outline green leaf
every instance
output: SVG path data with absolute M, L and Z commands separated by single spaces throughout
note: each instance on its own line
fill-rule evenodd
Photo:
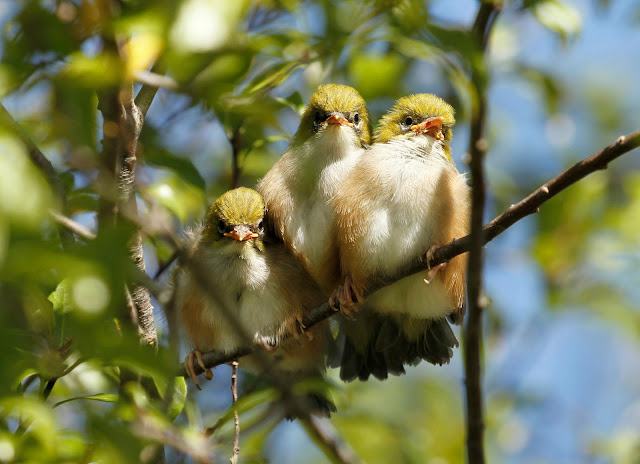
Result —
M 98 89 L 117 84 L 123 71 L 121 62 L 117 56 L 105 53 L 94 57 L 90 57 L 80 52 L 76 52 L 70 56 L 65 66 L 61 71 L 60 75 L 67 83 L 75 87 L 79 86 L 89 89 Z
M 72 311 L 71 281 L 69 279 L 65 279 L 60 282 L 56 288 L 48 297 L 49 301 L 53 304 L 53 308 L 54 312 L 63 314 Z
M 582 19 L 580 14 L 574 7 L 561 2 L 558 0 L 544 0 L 536 3 L 532 9 L 534 15 L 540 23 L 560 36 L 564 42 L 576 36 L 580 31 L 582 24 Z
M 349 70 L 350 79 L 353 84 L 359 91 L 365 100 L 396 94 L 400 92 L 400 85 L 408 64 L 407 60 L 402 58 L 396 54 L 390 55 L 359 54 L 352 59 L 350 63 Z
M 306 105 L 304 101 L 300 92 L 296 91 L 287 97 L 283 98 L 275 97 L 274 99 L 284 105 L 291 108 L 301 115 Z
M 297 61 L 295 62 L 279 62 L 269 67 L 258 75 L 249 85 L 246 94 L 251 94 L 262 91 L 262 92 L 266 92 L 276 87 L 281 84 L 296 70 L 307 63 Z
M 174 377 L 172 381 L 173 390 L 171 394 L 171 402 L 167 412 L 167 416 L 171 422 L 181 413 L 185 406 L 187 395 L 187 389 L 186 382 L 184 377 Z M 157 390 L 163 398 L 167 394 L 168 384 L 166 377 L 162 376 L 154 375 L 153 378 L 154 383 Z
M 72 401 L 81 400 L 91 400 L 95 401 L 104 402 L 114 403 L 118 401 L 119 395 L 115 394 L 105 393 L 101 393 L 97 394 L 84 396 L 80 396 L 71 398 L 58 402 L 53 405 L 53 409 L 61 405 Z
M 145 153 L 145 161 L 150 165 L 168 168 L 178 174 L 182 179 L 203 191 L 205 190 L 205 181 L 193 164 L 191 160 L 177 156 L 172 153 L 165 150 L 159 150 L 153 149 Z
M 148 187 L 145 191 L 172 212 L 185 224 L 191 218 L 202 216 L 202 207 L 204 203 L 204 192 L 196 188 L 191 184 L 184 182 L 180 177 L 169 175 L 164 179 Z

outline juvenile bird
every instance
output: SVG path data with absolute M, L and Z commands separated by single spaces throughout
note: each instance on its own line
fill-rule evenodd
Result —
M 370 141 L 370 124 L 365 102 L 356 90 L 345 85 L 329 84 L 318 87 L 302 116 L 299 127 L 289 147 L 257 185 L 267 204 L 269 226 L 293 253 L 328 296 L 339 282 L 340 275 L 337 250 L 333 228 L 333 209 L 329 201 L 341 187 L 343 182 Z
M 270 373 L 285 378 L 288 383 L 307 378 L 320 378 L 324 371 L 324 357 L 330 336 L 327 322 L 315 325 L 302 336 L 282 341 L 282 336 L 289 332 L 300 335 L 303 314 L 326 300 L 324 294 L 282 243 L 269 239 L 264 230 L 265 206 L 261 195 L 254 190 L 242 187 L 227 192 L 217 199 L 211 207 L 205 222 L 191 231 L 188 240 L 189 256 L 209 272 L 205 276 L 215 288 L 215 292 L 206 291 L 196 276 L 197 268 L 182 264 L 176 276 L 176 299 L 182 325 L 195 348 L 185 359 L 185 369 L 199 389 L 199 384 L 194 368 L 194 361 L 198 362 L 210 380 L 213 376 L 211 370 L 205 368 L 201 355 L 203 351 L 214 350 L 230 353 L 254 340 L 268 347 L 275 347 L 271 352 L 276 371 Z M 308 406 L 316 412 L 328 416 L 336 407 L 321 394 L 309 394 L 306 398 Z M 240 367 L 260 372 L 265 368 L 256 357 L 250 356 L 241 360 Z M 243 333 L 239 333 L 231 322 L 230 317 L 236 318 Z
M 341 360 L 341 376 L 342 380 L 367 379 L 371 373 L 378 378 L 386 378 L 388 373 L 403 374 L 405 364 L 417 364 L 422 359 L 434 364 L 448 363 L 458 343 L 446 319 L 459 324 L 464 317 L 466 256 L 458 256 L 446 264 L 403 279 L 370 295 L 365 303 L 362 296 L 378 278 L 391 278 L 420 255 L 428 261 L 437 247 L 468 233 L 470 198 L 465 176 L 457 171 L 450 154 L 451 128 L 455 122 L 453 108 L 443 100 L 431 94 L 419 94 L 401 98 L 381 120 L 371 149 L 359 161 L 333 199 L 341 264 L 344 280 L 332 296 L 348 314 L 360 302 L 356 321 L 343 320 L 341 324 L 342 336 L 346 338 Z

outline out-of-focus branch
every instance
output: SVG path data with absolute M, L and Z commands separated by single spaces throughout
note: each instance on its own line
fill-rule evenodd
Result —
M 484 434 L 481 357 L 483 300 L 481 299 L 482 291 L 483 244 L 482 229 L 486 195 L 484 165 L 484 160 L 488 145 L 485 135 L 485 129 L 487 110 L 487 92 L 489 72 L 486 65 L 485 53 L 493 24 L 502 6 L 500 2 L 482 2 L 473 25 L 472 32 L 478 44 L 479 59 L 471 63 L 471 79 L 472 87 L 470 134 L 469 146 L 472 202 L 470 232 L 470 241 L 467 276 L 468 314 L 464 330 L 463 347 L 464 357 L 466 405 L 467 459 L 469 463 L 485 464 L 484 448 Z
M 157 464 L 158 462 L 154 446 L 162 445 L 166 445 L 172 448 L 191 457 L 194 462 L 202 464 L 210 464 L 214 462 L 209 456 L 211 452 L 207 439 L 204 435 L 194 436 L 185 436 L 183 432 L 177 427 L 171 424 L 166 424 L 158 423 L 157 419 L 150 414 L 142 410 L 138 410 L 138 420 L 133 423 L 133 431 L 137 436 L 153 441 L 157 443 L 143 450 L 140 457 L 140 461 L 144 463 Z
M 26 147 L 30 158 L 35 165 L 42 171 L 47 181 L 60 203 L 62 213 L 66 215 L 67 205 L 67 193 L 64 185 L 51 163 L 35 144 L 30 137 L 0 102 L 0 124 L 5 126 L 17 135 Z M 75 240 L 73 235 L 69 229 L 65 227 L 59 227 L 60 238 L 63 246 L 67 247 L 73 244 Z
M 240 153 L 242 149 L 242 138 L 241 134 L 242 122 L 241 122 L 228 134 L 228 138 L 231 144 L 232 150 L 232 155 L 231 178 L 230 188 L 233 189 L 238 187 L 241 171 L 239 163 L 239 159 Z
M 103 183 L 110 183 L 116 178 L 116 184 L 111 190 L 111 197 L 102 195 L 98 216 L 99 226 L 112 225 L 124 217 L 132 219 L 134 223 L 138 224 L 138 212 L 135 193 L 135 175 L 138 141 L 144 122 L 144 115 L 133 99 L 133 83 L 124 83 L 121 87 L 108 89 L 98 94 L 99 108 L 103 115 L 103 153 L 108 172 L 104 173 L 101 179 Z M 146 288 L 135 284 L 131 290 L 131 298 L 135 306 L 138 318 L 133 318 L 137 323 L 142 343 L 153 346 L 157 345 L 157 335 L 149 292 Z M 132 260 L 141 271 L 145 273 L 145 267 L 142 244 L 142 236 L 139 229 L 132 234 L 129 243 L 129 247 Z M 121 54 L 121 49 L 113 38 L 104 37 L 105 47 L 111 49 L 116 54 Z
M 80 237 L 88 240 L 92 240 L 96 238 L 95 234 L 87 228 L 81 224 L 53 210 L 49 210 L 50 216 L 60 225 L 65 229 L 74 233 Z
M 640 146 L 640 130 L 628 135 L 620 137 L 617 141 L 592 156 L 577 163 L 533 192 L 521 201 L 509 207 L 507 211 L 498 216 L 482 228 L 482 245 L 486 244 L 515 223 L 527 216 L 537 212 L 539 207 L 551 198 L 588 175 L 598 170 L 605 169 L 609 163 L 624 154 Z M 462 238 L 454 239 L 448 244 L 437 249 L 430 263 L 432 267 L 438 264 L 446 262 L 470 249 L 471 237 L 469 235 Z M 262 349 L 259 344 L 255 343 L 231 353 L 222 353 L 211 351 L 203 354 L 203 359 L 206 366 L 210 368 L 235 360 Z M 377 282 L 369 294 L 408 276 L 425 271 L 426 265 L 421 259 L 417 259 L 393 278 Z M 309 328 L 335 314 L 326 302 L 308 313 L 303 319 L 304 327 Z M 176 371 L 183 376 L 187 375 L 182 365 Z M 202 373 L 201 369 L 196 365 L 196 373 Z
M 309 435 L 325 453 L 332 463 L 337 464 L 362 464 L 362 461 L 357 457 L 353 451 L 345 442 L 341 440 L 338 434 L 333 430 L 325 430 L 315 417 L 310 416 L 301 422 Z
M 174 90 L 178 88 L 178 83 L 169 77 L 162 74 L 165 70 L 157 63 L 152 67 L 151 71 L 140 71 L 135 74 L 136 79 L 143 84 L 135 99 L 135 104 L 140 110 L 143 116 L 145 117 L 159 88 L 162 87 Z
M 237 464 L 238 462 L 240 448 L 239 447 L 240 429 L 239 420 L 239 416 L 237 408 L 235 407 L 238 399 L 237 382 L 238 364 L 238 360 L 232 362 L 231 389 L 232 393 L 232 397 L 234 408 L 234 435 L 233 448 L 232 455 L 230 459 L 230 464 Z

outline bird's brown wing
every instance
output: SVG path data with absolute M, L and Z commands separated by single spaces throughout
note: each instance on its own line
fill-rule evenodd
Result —
M 454 239 L 466 236 L 469 232 L 470 216 L 470 192 L 464 177 L 451 164 L 451 169 L 444 171 L 438 183 L 438 195 L 434 215 L 435 222 L 438 226 L 435 239 L 437 245 L 446 245 Z M 465 312 L 465 305 L 467 253 L 457 256 L 448 262 L 442 272 L 437 278 L 442 278 L 453 310 L 448 317 L 450 321 L 458 325 L 462 323 Z

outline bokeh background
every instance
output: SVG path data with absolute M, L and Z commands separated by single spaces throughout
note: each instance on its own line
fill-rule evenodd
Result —
M 169 225 L 177 234 L 204 215 L 208 204 L 233 185 L 253 186 L 285 149 L 307 100 L 319 83 L 338 82 L 355 86 L 366 99 L 375 122 L 400 96 L 420 92 L 436 93 L 455 105 L 457 117 L 452 146 L 458 169 L 466 172 L 469 108 L 469 62 L 474 56 L 469 30 L 479 5 L 473 0 L 341 1 L 122 1 L 114 15 L 107 0 L 0 1 L 0 94 L 3 104 L 58 170 L 69 191 L 69 216 L 96 232 L 99 190 L 95 184 L 100 161 L 102 129 L 95 91 L 119 84 L 157 61 L 154 71 L 171 77 L 171 88 L 159 90 L 144 124 L 137 175 L 138 204 L 143 220 Z M 485 291 L 490 303 L 484 317 L 484 379 L 488 462 L 499 463 L 640 463 L 640 159 L 636 150 L 568 189 L 486 245 Z M 135 340 L 111 334 L 112 319 L 122 301 L 116 279 L 126 266 L 126 251 L 116 230 L 70 253 L 61 251 L 46 208 L 57 207 L 50 190 L 15 135 L 5 127 L 0 132 L 0 293 L 7 306 L 0 314 L 0 463 L 18 459 L 127 462 L 138 456 L 147 438 L 131 432 L 135 408 L 153 408 L 131 392 L 130 400 L 119 399 L 114 363 L 167 380 L 176 364 L 167 347 L 171 318 L 154 299 L 160 342 L 159 358 L 137 348 Z M 507 0 L 489 41 L 488 200 L 487 221 L 572 164 L 640 127 L 640 5 L 634 0 Z M 464 405 L 462 353 L 458 349 L 450 366 L 420 364 L 402 377 L 341 384 L 335 371 L 328 372 L 338 410 L 330 422 L 366 463 L 446 463 L 464 462 Z M 327 460 L 298 423 L 263 423 L 241 435 L 241 462 L 319 463 Z M 185 409 L 172 424 L 172 416 L 162 426 L 192 441 L 202 427 L 211 426 L 230 406 L 229 369 L 223 365 L 201 393 L 189 386 Z M 173 254 L 170 244 L 150 233 L 145 240 L 145 258 L 150 276 Z M 89 359 L 58 381 L 46 402 L 40 397 L 46 379 L 71 363 L 75 356 Z M 131 38 L 126 59 L 107 54 L 102 37 L 115 34 Z M 66 337 L 74 337 L 74 354 L 64 362 L 54 353 Z M 228 440 L 215 434 L 210 441 L 221 461 L 230 454 Z M 16 431 L 21 413 L 40 417 L 22 437 Z M 174 450 L 167 453 L 170 463 L 191 459 Z M 52 408 L 59 401 L 95 394 L 94 401 L 71 401 Z M 16 387 L 34 373 L 45 379 Z M 168 286 L 170 269 L 158 281 Z M 190 348 L 181 344 L 181 359 Z M 251 422 L 251 410 L 240 417 Z

